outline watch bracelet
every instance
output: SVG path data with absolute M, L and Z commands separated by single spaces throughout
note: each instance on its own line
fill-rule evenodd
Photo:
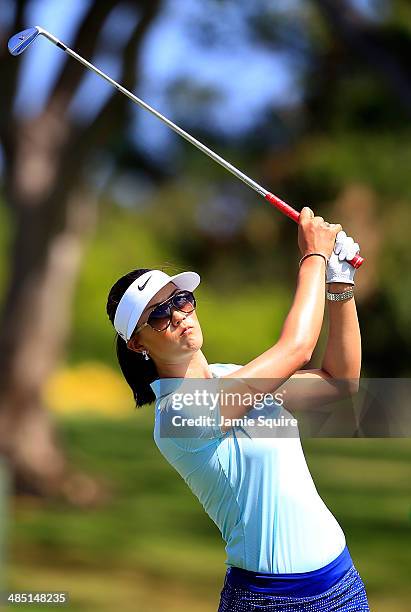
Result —
M 354 293 L 353 288 L 346 290 L 342 292 L 330 292 L 327 290 L 326 296 L 328 301 L 346 301 L 351 298 L 354 297 Z

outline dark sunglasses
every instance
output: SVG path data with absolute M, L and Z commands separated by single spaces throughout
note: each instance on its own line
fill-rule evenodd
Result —
M 174 308 L 187 314 L 192 313 L 196 307 L 196 301 L 192 292 L 188 291 L 179 291 L 163 302 L 157 305 L 150 313 L 146 322 L 140 326 L 135 330 L 135 334 L 148 325 L 156 331 L 164 331 L 170 326 L 172 315 L 172 309 Z

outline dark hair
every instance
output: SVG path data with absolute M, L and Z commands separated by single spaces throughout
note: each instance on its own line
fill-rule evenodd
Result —
M 119 364 L 122 372 L 133 393 L 133 396 L 136 403 L 136 407 L 141 407 L 154 401 L 155 395 L 149 384 L 158 378 L 158 373 L 155 365 L 153 359 L 145 360 L 142 354 L 128 348 L 125 340 L 116 333 L 116 351 Z M 132 283 L 144 273 L 150 271 L 149 269 L 135 269 L 122 277 L 111 287 L 108 297 L 106 309 L 107 315 L 114 326 L 114 319 L 117 307 L 120 300 L 125 292 Z

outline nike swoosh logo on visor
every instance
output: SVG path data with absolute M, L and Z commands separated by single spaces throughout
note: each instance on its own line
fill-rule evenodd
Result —
M 144 290 L 144 289 L 148 282 L 151 278 L 151 275 L 142 286 L 139 286 L 138 284 L 138 288 L 140 291 Z

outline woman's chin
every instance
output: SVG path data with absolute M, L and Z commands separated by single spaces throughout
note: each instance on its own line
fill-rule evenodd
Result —
M 195 352 L 201 349 L 203 344 L 203 340 L 202 336 L 195 332 L 192 333 L 181 338 L 181 347 L 191 352 Z

